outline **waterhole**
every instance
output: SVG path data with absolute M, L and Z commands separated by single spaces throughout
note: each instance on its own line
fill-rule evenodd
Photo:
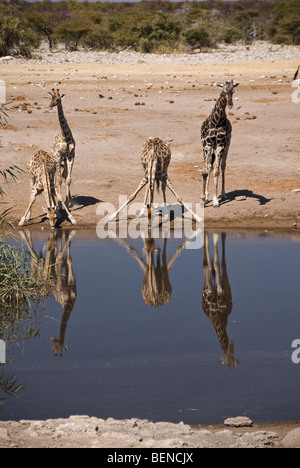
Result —
M 220 424 L 228 417 L 246 415 L 256 422 L 293 421 L 300 419 L 300 348 L 298 354 L 295 340 L 300 341 L 300 237 L 296 235 L 263 233 L 259 234 L 207 231 L 203 233 L 203 248 L 187 249 L 182 239 L 99 240 L 93 231 L 57 230 L 53 233 L 25 231 L 9 242 L 21 245 L 32 252 L 31 275 L 38 264 L 49 284 L 46 299 L 18 322 L 15 329 L 2 334 L 6 356 L 0 365 L 0 417 L 5 420 L 63 418 L 78 414 L 107 418 L 139 418 L 154 421 L 184 422 L 188 424 Z

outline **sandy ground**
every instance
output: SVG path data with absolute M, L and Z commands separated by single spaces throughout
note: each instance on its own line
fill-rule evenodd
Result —
M 100 202 L 112 203 L 118 209 L 120 195 L 130 195 L 137 187 L 143 174 L 140 156 L 142 144 L 149 136 L 172 140 L 172 159 L 169 169 L 169 175 L 176 190 L 187 203 L 200 203 L 202 190 L 202 150 L 200 138 L 200 128 L 203 121 L 209 114 L 219 94 L 219 88 L 211 85 L 212 81 L 223 82 L 228 78 L 240 82 L 235 95 L 234 108 L 227 113 L 234 127 L 226 172 L 226 190 L 229 198 L 216 210 L 211 201 L 205 209 L 205 227 L 238 228 L 295 229 L 300 223 L 300 193 L 292 191 L 300 188 L 299 133 L 299 104 L 292 103 L 292 79 L 300 60 L 300 55 L 298 60 L 250 63 L 201 64 L 177 63 L 158 64 L 150 63 L 104 65 L 66 62 L 56 65 L 37 62 L 23 63 L 9 62 L 0 65 L 0 78 L 7 82 L 7 100 L 12 101 L 8 129 L 0 131 L 1 143 L 1 167 L 17 164 L 26 171 L 26 163 L 39 148 L 49 151 L 54 137 L 60 131 L 56 110 L 49 112 L 49 90 L 56 86 L 66 95 L 63 102 L 65 113 L 76 142 L 76 159 L 73 172 L 72 191 L 76 204 L 72 210 L 79 227 L 95 227 L 100 218 L 95 211 Z M 5 187 L 7 204 L 13 206 L 13 218 L 17 223 L 25 212 L 29 198 L 29 176 L 26 172 L 17 183 Z M 42 195 L 35 204 L 29 226 L 43 226 L 42 206 L 44 199 Z M 143 201 L 145 192 L 141 192 L 136 201 Z M 174 204 L 175 198 L 170 194 L 168 201 Z M 209 190 L 212 198 L 213 182 Z M 67 220 L 62 227 L 70 226 Z M 243 200 L 235 200 L 242 196 Z
M 203 121 L 209 114 L 219 94 L 219 89 L 211 84 L 233 78 L 240 83 L 235 95 L 234 108 L 227 113 L 234 127 L 226 172 L 226 187 L 228 198 L 218 209 L 213 208 L 211 200 L 205 210 L 205 224 L 206 228 L 280 229 L 297 233 L 300 223 L 300 193 L 292 191 L 300 188 L 299 133 L 299 118 L 300 106 L 291 101 L 293 75 L 300 62 L 299 49 L 295 49 L 295 58 L 288 60 L 235 63 L 148 63 L 142 60 L 135 64 L 117 62 L 113 64 L 66 62 L 54 65 L 40 61 L 20 62 L 14 60 L 0 64 L 0 78 L 7 83 L 7 100 L 12 102 L 8 128 L 0 130 L 1 144 L 0 153 L 1 169 L 16 164 L 26 171 L 26 164 L 39 148 L 49 150 L 55 135 L 60 132 L 56 109 L 50 112 L 48 91 L 57 86 L 66 95 L 63 103 L 66 116 L 76 141 L 76 157 L 73 174 L 72 192 L 75 202 L 72 212 L 78 222 L 78 228 L 95 227 L 100 218 L 96 213 L 97 205 L 106 202 L 118 207 L 119 195 L 129 195 L 136 189 L 143 175 L 140 157 L 141 146 L 148 136 L 172 139 L 172 159 L 169 169 L 169 175 L 175 188 L 187 203 L 200 203 L 202 187 L 202 151 L 200 137 L 200 128 Z M 13 206 L 12 216 L 15 224 L 22 218 L 29 200 L 29 175 L 25 172 L 17 183 L 4 184 L 7 206 Z M 42 213 L 43 196 L 38 198 L 27 226 L 44 228 L 49 226 Z M 31 445 L 24 438 L 21 431 L 10 437 L 8 423 L 0 423 L 5 436 L 1 446 Z M 274 425 L 263 425 L 255 429 L 276 432 L 281 440 L 297 423 Z M 49 440 L 35 439 L 36 446 L 54 446 Z M 81 446 L 82 440 L 69 439 L 64 445 Z M 66 220 L 61 227 L 69 228 L 70 224 Z M 137 201 L 143 201 L 144 193 L 140 193 Z M 174 203 L 174 199 L 171 195 L 168 201 Z

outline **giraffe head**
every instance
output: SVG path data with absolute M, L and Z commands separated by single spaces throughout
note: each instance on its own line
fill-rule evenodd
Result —
M 217 86 L 223 89 L 223 93 L 224 93 L 227 99 L 227 103 L 229 108 L 231 109 L 233 106 L 233 95 L 237 86 L 239 86 L 239 83 L 234 83 L 233 80 L 229 81 L 228 79 L 225 83 L 226 84 L 218 84 Z
M 43 211 L 46 213 L 47 217 L 49 220 L 51 230 L 54 230 L 55 228 L 57 216 L 56 215 L 56 208 L 54 207 L 43 207 Z
M 49 94 L 51 98 L 49 108 L 52 109 L 59 104 L 65 95 L 60 95 L 59 90 L 60 89 L 52 89 L 52 90 Z

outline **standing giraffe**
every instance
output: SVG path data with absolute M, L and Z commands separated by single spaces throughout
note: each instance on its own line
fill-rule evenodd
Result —
M 203 256 L 203 263 L 204 283 L 202 297 L 202 307 L 204 312 L 211 322 L 215 330 L 224 355 L 224 357 L 221 362 L 232 367 L 236 367 L 239 363 L 234 354 L 234 342 L 228 338 L 227 327 L 228 318 L 232 310 L 232 297 L 230 284 L 227 272 L 225 251 L 226 233 L 221 234 L 222 255 L 221 266 L 220 264 L 218 250 L 218 243 L 219 235 L 213 232 L 213 242 L 214 250 L 213 261 L 210 255 L 209 248 L 209 235 L 207 230 L 204 235 Z
M 34 248 L 31 231 L 25 229 L 24 231 L 20 231 L 20 235 L 26 243 L 31 255 L 30 277 L 39 280 L 43 279 L 47 287 L 46 296 L 50 297 L 54 295 L 56 301 L 61 305 L 63 313 L 60 325 L 60 330 L 59 339 L 51 335 L 52 349 L 56 357 L 58 355 L 62 356 L 64 350 L 68 350 L 65 344 L 65 337 L 67 326 L 77 298 L 77 293 L 76 278 L 73 269 L 71 253 L 71 242 L 77 232 L 73 230 L 61 230 L 51 231 L 48 240 L 43 249 L 43 253 L 38 254 Z M 63 246 L 63 234 L 65 237 L 65 243 Z
M 231 109 L 233 105 L 232 97 L 235 89 L 240 83 L 235 83 L 231 80 L 222 85 L 217 85 L 222 88 L 221 94 L 214 107 L 209 117 L 203 123 L 201 127 L 201 137 L 203 148 L 204 165 L 202 174 L 203 178 L 203 192 L 202 199 L 204 203 L 208 201 L 208 196 L 209 180 L 211 171 L 215 161 L 214 176 L 214 190 L 213 203 L 214 207 L 219 207 L 218 194 L 218 181 L 221 164 L 222 176 L 222 190 L 221 195 L 222 199 L 226 199 L 225 186 L 225 175 L 226 161 L 231 139 L 232 126 L 226 115 L 226 105 Z
M 57 159 L 43 150 L 39 150 L 31 159 L 27 165 L 27 168 L 32 177 L 31 183 L 30 200 L 29 205 L 24 215 L 19 224 L 19 226 L 23 226 L 25 222 L 29 220 L 31 215 L 31 208 L 35 201 L 38 194 L 44 191 L 46 203 L 45 211 L 49 220 L 51 229 L 55 229 L 56 217 L 56 197 L 68 214 L 67 215 L 72 224 L 76 224 L 75 220 L 68 210 L 64 202 L 60 193 L 56 191 L 55 182 L 55 176 L 60 170 L 60 163 Z
M 141 158 L 145 174 L 137 189 L 121 207 L 120 209 L 108 218 L 108 221 L 112 221 L 128 204 L 134 200 L 139 192 L 147 185 L 146 193 L 144 202 L 143 213 L 146 208 L 148 209 L 148 218 L 150 221 L 151 215 L 151 207 L 154 197 L 154 186 L 156 181 L 158 190 L 161 182 L 164 203 L 166 204 L 166 186 L 173 194 L 179 203 L 183 206 L 193 215 L 197 222 L 201 222 L 202 221 L 182 200 L 175 191 L 168 176 L 168 167 L 171 160 L 171 155 L 170 142 L 162 140 L 158 138 L 150 138 L 143 144 Z
M 64 96 L 59 94 L 59 89 L 52 89 L 52 92 L 48 92 L 51 97 L 49 108 L 57 107 L 58 113 L 58 117 L 62 133 L 55 137 L 51 149 L 51 153 L 60 160 L 60 163 L 63 168 L 62 175 L 59 179 L 58 184 L 59 193 L 61 193 L 61 188 L 62 178 L 66 179 L 67 191 L 66 203 L 69 207 L 73 205 L 70 188 L 72 171 L 75 157 L 75 141 L 63 111 L 62 100 Z

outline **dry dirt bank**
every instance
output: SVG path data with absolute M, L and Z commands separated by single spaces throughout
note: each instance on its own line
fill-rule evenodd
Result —
M 256 424 L 252 427 L 240 427 L 236 428 L 221 426 L 207 426 L 191 427 L 182 423 L 176 424 L 162 422 L 154 423 L 144 420 L 131 419 L 127 420 L 115 420 L 111 418 L 104 420 L 86 416 L 73 416 L 68 419 L 62 419 L 39 421 L 0 422 L 0 448 L 108 448 L 112 449 L 125 448 L 171 448 L 184 449 L 205 448 L 300 448 L 300 427 L 296 423 L 268 424 Z
M 227 166 L 227 187 L 228 199 L 217 209 L 213 209 L 211 201 L 205 210 L 205 222 L 207 227 L 295 229 L 300 222 L 300 193 L 291 191 L 300 188 L 299 133 L 298 121 L 300 104 L 294 104 L 291 99 L 293 74 L 300 60 L 299 51 L 296 47 L 294 60 L 268 62 L 222 63 L 196 63 L 183 62 L 149 63 L 145 62 L 108 64 L 67 62 L 55 64 L 33 61 L 21 63 L 11 61 L 0 65 L 0 74 L 7 84 L 7 97 L 14 111 L 10 116 L 8 130 L 1 130 L 1 167 L 14 163 L 25 169 L 28 161 L 38 148 L 49 150 L 54 137 L 60 131 L 56 111 L 48 112 L 49 97 L 48 92 L 54 85 L 67 95 L 63 102 L 66 116 L 76 141 L 76 160 L 74 168 L 72 189 L 76 205 L 73 209 L 79 227 L 94 227 L 99 220 L 95 210 L 99 203 L 108 202 L 118 207 L 119 195 L 129 195 L 137 186 L 142 176 L 140 157 L 141 146 L 147 137 L 173 138 L 169 174 L 175 188 L 186 202 L 200 202 L 202 186 L 202 151 L 200 137 L 200 126 L 209 113 L 220 91 L 210 83 L 232 78 L 241 83 L 235 94 L 234 108 L 228 113 L 234 128 Z M 29 176 L 26 172 L 16 186 L 12 184 L 6 188 L 7 202 L 14 207 L 13 214 L 15 221 L 20 220 L 28 203 L 29 187 Z M 41 205 L 43 201 L 41 196 L 33 210 L 31 226 L 42 226 Z M 143 192 L 136 201 L 143 201 Z M 175 202 L 170 193 L 169 202 Z

